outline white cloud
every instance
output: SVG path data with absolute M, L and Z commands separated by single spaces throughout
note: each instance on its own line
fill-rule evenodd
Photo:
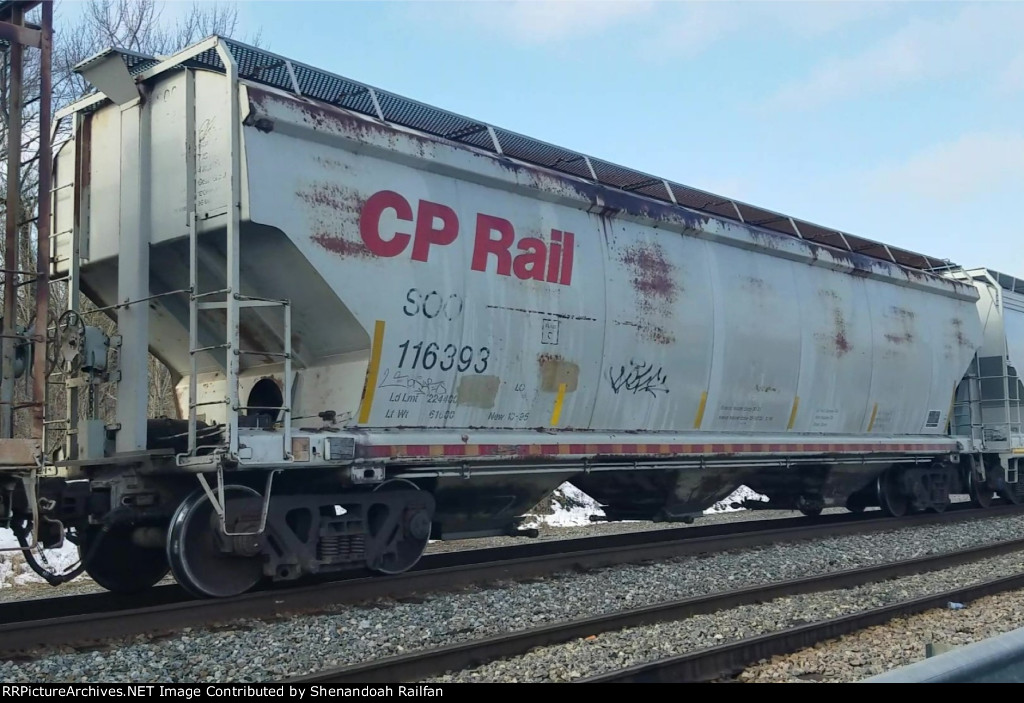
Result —
M 482 2 L 463 5 L 459 8 L 478 24 L 527 43 L 545 43 L 599 33 L 613 25 L 638 18 L 650 12 L 656 3 L 651 0 L 514 0 L 509 2 Z
M 988 191 L 1014 189 L 1024 193 L 1024 134 L 977 133 L 965 135 L 954 141 L 936 145 L 917 154 L 900 164 L 894 164 L 878 170 L 870 178 L 872 189 L 904 197 L 908 195 L 948 205 L 958 202 L 965 202 Z
M 656 30 L 644 52 L 651 56 L 695 56 L 727 37 L 743 29 L 747 21 L 741 6 L 731 3 L 707 3 L 684 4 L 675 16 L 669 17 L 662 27 Z
M 1002 69 L 999 73 L 996 82 L 996 87 L 1000 92 L 1007 93 L 1014 93 L 1024 91 L 1024 53 L 1021 53 L 1009 61 Z
M 807 107 L 835 100 L 850 98 L 863 93 L 889 90 L 916 82 L 967 75 L 992 69 L 1018 50 L 1021 42 L 1020 28 L 1024 23 L 1024 4 L 993 3 L 961 6 L 955 14 L 929 19 L 916 18 L 883 40 L 855 55 L 832 59 L 822 64 L 808 76 L 785 86 L 769 100 L 769 106 L 777 108 Z
M 895 8 L 892 3 L 873 0 L 864 0 L 855 2 L 833 1 L 811 3 L 803 2 L 789 2 L 776 5 L 772 3 L 772 13 L 785 28 L 800 36 L 811 38 L 822 36 L 860 21 L 877 18 L 890 12 Z
M 720 42 L 745 32 L 774 36 L 795 36 L 802 39 L 818 38 L 862 20 L 883 15 L 891 10 L 891 4 L 880 2 L 720 2 L 662 3 L 661 8 L 671 8 L 659 14 L 660 26 L 652 36 L 646 53 L 650 55 L 694 56 Z
M 503 0 L 495 2 L 483 1 L 462 4 L 455 22 L 471 21 L 478 26 L 519 42 L 542 44 L 596 35 L 625 22 L 644 21 L 643 52 L 654 57 L 697 54 L 718 42 L 744 30 L 780 32 L 804 38 L 817 37 L 866 18 L 878 16 L 890 10 L 891 3 L 866 0 L 855 2 L 836 1 L 810 2 L 737 2 L 722 0 L 709 0 L 697 2 L 676 2 L 669 0 Z

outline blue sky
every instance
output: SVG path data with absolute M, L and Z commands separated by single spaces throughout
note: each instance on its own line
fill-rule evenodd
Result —
M 986 266 L 1024 278 L 1024 219 L 1016 215 L 1024 206 L 1024 2 L 701 2 L 609 1 L 420 2 L 241 2 L 243 35 L 261 28 L 266 48 L 282 55 L 522 133 L 684 183 L 971 267 Z

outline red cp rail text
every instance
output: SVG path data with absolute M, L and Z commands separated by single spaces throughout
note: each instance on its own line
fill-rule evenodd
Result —
M 414 261 L 428 262 L 432 247 L 451 245 L 460 235 L 460 224 L 456 212 L 444 204 L 419 199 L 416 209 L 401 194 L 386 190 L 375 193 L 363 205 L 360 215 L 360 234 L 365 246 L 378 257 L 394 257 L 404 253 L 412 244 L 411 257 Z M 517 240 L 512 223 L 500 217 L 479 213 L 476 217 L 471 269 L 477 271 L 487 271 L 492 262 L 497 275 L 514 276 L 522 280 L 535 280 L 566 285 L 571 283 L 574 254 L 574 233 L 551 229 L 550 243 L 536 237 L 522 237 Z M 381 217 L 390 208 L 398 221 L 414 223 L 412 233 L 396 231 L 381 231 Z

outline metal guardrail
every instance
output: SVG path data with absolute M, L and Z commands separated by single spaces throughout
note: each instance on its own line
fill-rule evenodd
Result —
M 948 651 L 938 655 L 862 681 L 863 683 L 1024 683 L 1024 627 L 985 640 Z

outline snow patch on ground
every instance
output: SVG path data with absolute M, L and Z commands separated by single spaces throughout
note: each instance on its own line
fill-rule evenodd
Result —
M 0 551 L 0 588 L 6 588 L 23 585 L 30 583 L 46 583 L 43 579 L 33 572 L 20 551 Z M 79 560 L 78 548 L 66 540 L 61 548 L 44 550 L 45 557 L 49 564 L 49 569 L 61 574 L 76 565 Z M 11 530 L 0 528 L 0 548 L 4 549 L 15 548 L 19 546 L 16 538 Z M 37 553 L 37 561 L 42 561 Z
M 537 506 L 525 516 L 521 528 L 582 526 L 592 523 L 591 516 L 604 517 L 604 512 L 595 500 L 569 483 L 563 483 L 548 499 Z M 732 506 L 743 501 L 768 501 L 767 497 L 756 493 L 744 485 L 729 496 L 705 510 L 705 514 L 712 514 L 736 511 L 745 508 Z
M 742 507 L 734 507 L 734 504 L 742 503 L 744 500 L 751 501 L 768 502 L 769 499 L 765 496 L 757 493 L 745 486 L 742 486 L 727 497 L 717 503 L 703 512 L 707 515 L 728 512 L 732 512 L 746 509 Z
M 591 523 L 591 516 L 604 517 L 604 512 L 596 501 L 569 483 L 564 483 L 545 501 L 535 507 L 533 512 L 526 515 L 521 525 L 522 528 L 536 528 L 541 526 L 560 527 L 587 525 Z

